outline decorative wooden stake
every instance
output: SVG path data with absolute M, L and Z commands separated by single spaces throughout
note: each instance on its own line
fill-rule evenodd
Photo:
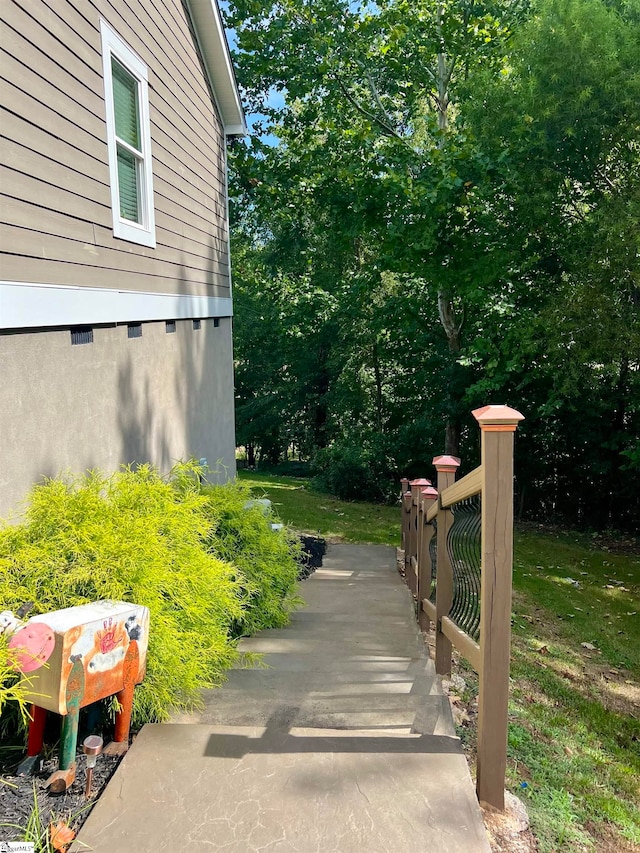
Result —
M 29 776 L 35 774 L 36 767 L 40 759 L 44 743 L 44 733 L 47 716 L 47 711 L 36 705 L 31 705 L 30 713 L 31 719 L 29 723 L 27 747 L 27 755 L 20 763 L 17 770 L 17 776 Z
M 436 632 L 435 669 L 438 674 L 447 675 L 451 673 L 452 653 L 452 642 L 442 633 L 442 618 L 449 615 L 451 609 L 453 597 L 453 577 L 451 564 L 447 548 L 447 536 L 453 520 L 452 510 L 440 507 L 437 516 L 437 572 L 436 613 L 437 617 Z M 443 455 L 433 458 L 433 464 L 437 471 L 437 488 L 439 495 L 455 481 L 455 474 L 460 464 L 460 458 L 447 455 Z
M 482 540 L 480 651 L 477 770 L 477 795 L 481 804 L 500 810 L 504 810 L 504 782 L 506 769 L 512 584 L 513 540 L 513 454 L 514 432 L 523 415 L 507 406 L 487 406 L 472 412 L 481 427 L 482 443 Z
M 59 758 L 59 769 L 48 778 L 45 784 L 53 793 L 62 793 L 69 789 L 75 778 L 76 770 L 76 763 L 75 759 L 78 733 L 79 711 L 84 698 L 85 686 L 85 674 L 81 656 L 77 655 L 71 658 L 72 666 L 66 683 L 66 707 L 67 713 L 63 716 L 62 723 Z
M 135 640 L 131 640 L 124 660 L 124 688 L 115 695 L 121 708 L 116 714 L 114 740 L 106 746 L 103 752 L 108 755 L 121 755 L 127 752 L 129 747 L 129 739 L 130 725 L 135 687 L 138 674 L 139 662 L 139 653 L 138 644 Z

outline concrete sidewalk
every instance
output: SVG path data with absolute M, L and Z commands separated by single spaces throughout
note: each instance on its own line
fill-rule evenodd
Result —
M 244 651 L 263 653 L 268 669 L 234 670 L 224 688 L 207 692 L 204 713 L 170 724 L 145 726 L 80 832 L 79 841 L 97 853 L 226 852 L 247 853 L 263 850 L 304 853 L 463 853 L 488 853 L 489 847 L 467 764 L 454 733 L 448 700 L 444 697 L 417 630 L 409 592 L 396 574 L 394 550 L 380 546 L 332 545 L 321 568 L 300 589 L 309 606 L 295 614 L 289 627 L 265 632 L 240 644 Z M 77 843 L 72 850 L 88 850 Z

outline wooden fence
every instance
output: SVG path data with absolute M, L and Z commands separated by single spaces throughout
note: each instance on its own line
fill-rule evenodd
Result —
M 481 429 L 481 465 L 459 480 L 454 479 L 461 460 L 451 456 L 438 456 L 432 461 L 437 472 L 437 489 L 426 479 L 402 480 L 402 533 L 398 564 L 413 594 L 420 626 L 426 631 L 435 624 L 435 672 L 445 675 L 451 672 L 452 644 L 466 658 L 479 675 L 477 771 L 477 795 L 480 803 L 504 810 L 504 783 L 506 766 L 513 539 L 513 440 L 517 424 L 524 416 L 507 406 L 487 406 L 472 412 Z

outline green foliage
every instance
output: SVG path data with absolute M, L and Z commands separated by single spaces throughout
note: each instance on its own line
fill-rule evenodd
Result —
M 151 614 L 147 672 L 144 682 L 135 692 L 133 724 L 166 719 L 173 709 L 187 709 L 200 703 L 199 690 L 221 683 L 224 672 L 237 658 L 234 636 L 238 625 L 245 629 L 282 623 L 295 600 L 292 593 L 295 577 L 293 554 L 284 535 L 272 536 L 267 518 L 254 511 L 241 513 L 247 490 L 233 485 L 203 491 L 199 482 L 200 469 L 195 464 L 180 464 L 165 479 L 149 466 L 125 470 L 108 477 L 96 472 L 61 480 L 49 480 L 32 490 L 22 524 L 0 527 L 0 596 L 3 606 L 14 610 L 26 601 L 34 601 L 34 614 L 104 599 L 124 600 L 149 607 Z M 249 573 L 251 560 L 270 577 L 260 579 Z
M 329 448 L 320 451 L 316 454 L 314 462 L 318 471 L 313 482 L 319 489 L 344 500 L 355 500 L 365 498 L 370 501 L 393 502 L 397 497 L 397 483 L 391 465 L 387 463 L 379 445 L 374 447 L 354 443 L 346 439 L 336 442 Z
M 25 684 L 20 682 L 16 667 L 16 657 L 14 651 L 8 647 L 8 637 L 0 633 L 0 720 L 7 703 L 11 702 L 16 709 L 20 719 L 26 723 L 28 716 L 28 704 L 25 700 Z M 3 729 L 0 725 L 0 734 Z
M 295 593 L 298 567 L 295 557 L 299 553 L 300 545 L 286 529 L 273 531 L 269 524 L 276 518 L 259 506 L 246 506 L 252 500 L 249 487 L 241 483 L 204 486 L 203 493 L 207 499 L 206 510 L 211 527 L 206 539 L 207 549 L 217 557 L 237 567 L 241 575 L 244 592 L 247 598 L 241 617 L 236 622 L 235 630 L 244 636 L 265 628 L 281 627 L 288 622 L 290 612 L 302 602 Z
M 507 402 L 527 416 L 516 444 L 520 510 L 531 518 L 562 518 L 573 524 L 634 529 L 640 516 L 637 470 L 640 441 L 640 170 L 640 17 L 637 0 L 542 0 L 481 3 L 392 0 L 358 7 L 340 0 L 276 3 L 271 0 L 231 0 L 228 13 L 237 33 L 237 59 L 251 109 L 264 115 L 251 141 L 233 148 L 231 185 L 237 304 L 236 319 L 239 439 L 256 447 L 261 458 L 276 462 L 292 444 L 308 459 L 342 457 L 349 444 L 382 445 L 395 471 L 418 476 L 433 453 L 445 451 L 444 426 L 466 463 L 476 451 L 476 431 L 468 410 L 492 402 Z

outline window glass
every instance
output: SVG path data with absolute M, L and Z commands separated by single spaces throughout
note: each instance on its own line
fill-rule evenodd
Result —
M 130 221 L 139 223 L 141 219 L 140 214 L 139 191 L 138 172 L 136 158 L 131 154 L 118 145 L 117 157 L 118 169 L 118 181 L 120 216 Z
M 138 82 L 122 66 L 119 62 L 112 58 L 113 91 L 114 101 L 115 127 L 117 137 L 140 152 L 141 147 L 140 142 L 138 96 Z
M 113 221 L 113 232 L 115 237 L 155 248 L 155 220 L 153 200 L 153 181 L 148 91 L 148 70 L 142 59 L 127 46 L 113 29 L 103 20 L 101 24 L 105 103 L 105 112 Z

